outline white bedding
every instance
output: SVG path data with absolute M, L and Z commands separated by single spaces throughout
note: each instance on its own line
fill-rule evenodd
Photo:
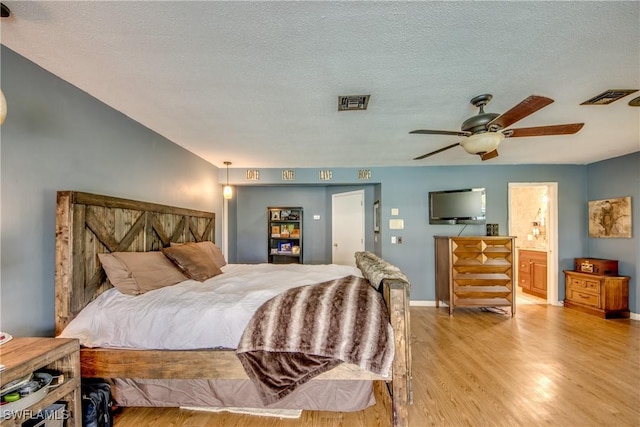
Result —
M 82 346 L 172 350 L 183 349 L 236 348 L 243 331 L 254 313 L 260 305 L 286 289 L 331 280 L 350 275 L 362 277 L 360 270 L 355 267 L 338 265 L 262 264 L 228 264 L 222 268 L 223 273 L 201 283 L 189 280 L 137 296 L 125 295 L 113 288 L 105 292 L 84 308 L 64 330 L 59 337 L 78 338 Z

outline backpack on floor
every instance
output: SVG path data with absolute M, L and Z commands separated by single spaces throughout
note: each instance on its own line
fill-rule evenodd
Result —
M 81 387 L 82 391 L 82 427 L 113 427 L 113 414 L 112 407 L 113 405 L 110 386 L 108 383 L 97 381 L 87 381 L 83 380 Z

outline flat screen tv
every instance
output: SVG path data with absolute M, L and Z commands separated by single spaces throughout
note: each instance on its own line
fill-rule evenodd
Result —
M 467 189 L 440 191 L 429 192 L 429 224 L 486 224 L 486 195 L 485 188 L 473 188 Z

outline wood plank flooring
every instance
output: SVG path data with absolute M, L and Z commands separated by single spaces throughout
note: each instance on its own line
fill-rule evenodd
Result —
M 445 308 L 411 307 L 414 373 L 414 403 L 409 412 L 410 426 L 640 426 L 640 322 L 628 320 L 606 320 L 568 309 L 544 305 L 519 305 L 515 317 L 467 308 L 456 309 L 451 318 Z M 376 405 L 358 413 L 303 412 L 302 418 L 294 420 L 181 410 L 176 408 L 123 408 L 116 418 L 116 427 L 167 426 L 183 427 L 194 426 L 278 427 L 309 426 L 390 426 L 389 400 L 383 384 L 376 384 Z

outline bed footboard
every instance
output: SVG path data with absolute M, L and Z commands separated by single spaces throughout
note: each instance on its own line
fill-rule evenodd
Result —
M 395 353 L 392 372 L 392 380 L 389 384 L 392 402 L 393 426 L 408 426 L 408 406 L 413 403 L 412 376 L 410 321 L 409 302 L 409 284 L 405 281 L 393 279 L 383 279 L 383 294 L 389 310 L 390 322 L 394 331 Z

